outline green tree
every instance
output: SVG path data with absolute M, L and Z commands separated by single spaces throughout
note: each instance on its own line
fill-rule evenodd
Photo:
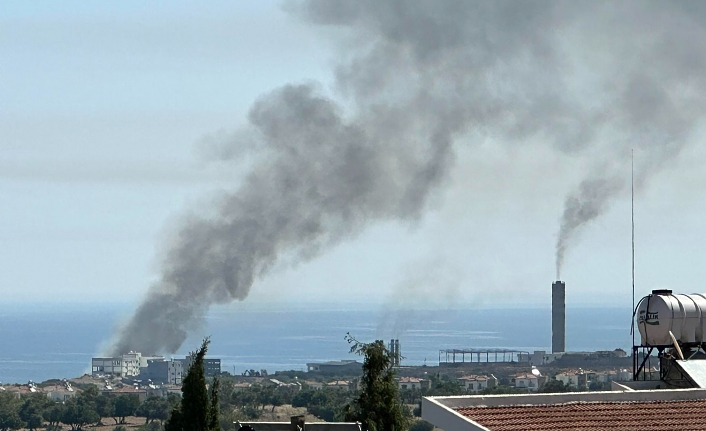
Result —
M 19 412 L 21 405 L 21 401 L 12 394 L 4 392 L 0 392 L 0 431 L 16 430 L 22 428 L 25 424 L 20 417 Z
M 100 419 L 98 415 L 95 411 L 95 404 L 91 403 L 89 398 L 78 395 L 65 402 L 63 411 L 62 413 L 61 422 L 70 426 L 73 431 L 81 431 L 85 425 L 97 423 Z
M 184 422 L 180 408 L 181 407 L 174 407 L 171 413 L 169 418 L 165 424 L 165 431 L 184 431 Z
M 182 401 L 181 406 L 184 430 L 195 431 L 207 431 L 208 427 L 208 420 L 209 400 L 207 391 L 203 361 L 209 345 L 209 340 L 208 338 L 203 341 L 201 348 L 196 352 L 191 354 L 192 362 L 183 381 L 182 392 Z
M 102 418 L 115 417 L 115 411 L 114 398 L 101 394 L 95 398 L 95 404 L 96 412 L 99 416 L 99 420 L 98 424 L 102 425 Z
M 409 429 L 409 431 L 431 431 L 435 428 L 433 424 L 430 423 L 423 420 L 416 420 Z
M 168 418 L 171 408 L 171 406 L 168 400 L 160 397 L 150 396 L 142 402 L 135 412 L 136 416 L 145 417 L 145 423 L 152 422 L 157 420 L 161 423 Z
M 212 406 L 218 406 L 218 395 L 217 382 L 212 387 L 210 398 L 207 389 L 204 368 L 204 360 L 210 340 L 207 336 L 203 341 L 201 348 L 191 354 L 191 363 L 182 384 L 182 398 L 180 406 L 174 409 L 164 429 L 168 431 L 219 431 L 218 418 L 218 413 L 211 415 Z
M 31 431 L 35 430 L 42 427 L 44 423 L 43 413 L 52 403 L 44 394 L 38 393 L 32 393 L 22 398 L 22 403 L 18 412 L 21 419 L 25 423 L 25 427 Z
M 58 426 L 61 421 L 64 406 L 58 403 L 44 410 L 42 415 L 45 421 L 49 422 L 49 426 L 55 427 Z
M 219 391 L 220 383 L 218 378 L 214 377 L 210 393 L 210 404 L 208 412 L 208 429 L 215 431 L 220 430 L 219 415 Z
M 452 380 L 445 376 L 440 377 L 432 375 L 430 376 L 431 388 L 422 391 L 422 396 L 451 396 L 463 394 L 464 390 L 462 386 L 456 380 Z
M 544 393 L 554 393 L 569 392 L 571 391 L 571 387 L 565 384 L 561 381 L 554 379 L 548 379 L 544 386 L 538 391 Z
M 137 431 L 162 431 L 163 429 L 161 423 L 157 422 L 152 422 L 141 425 L 138 429 L 137 427 Z
M 127 395 L 123 394 L 115 398 L 113 403 L 114 405 L 113 418 L 117 424 L 125 424 L 125 417 L 134 415 L 136 411 L 139 406 L 139 399 L 135 396 Z
M 350 352 L 364 356 L 363 369 L 363 375 L 361 379 L 361 391 L 352 404 L 346 407 L 346 420 L 356 420 L 362 422 L 368 431 L 402 431 L 408 428 L 410 420 L 410 412 L 401 404 L 393 366 L 393 358 L 382 340 L 377 340 L 371 343 L 361 343 L 348 333 L 345 338 L 351 345 Z

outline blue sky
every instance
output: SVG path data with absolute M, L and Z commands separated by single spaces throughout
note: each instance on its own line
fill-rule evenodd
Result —
M 206 203 L 215 191 L 234 187 L 246 172 L 206 162 L 199 142 L 209 134 L 237 129 L 245 120 L 249 106 L 261 94 L 287 83 L 316 81 L 332 95 L 335 41 L 322 31 L 310 28 L 282 10 L 280 1 L 147 2 L 5 1 L 0 8 L 0 303 L 71 301 L 137 302 L 157 273 L 155 255 L 170 226 L 183 210 Z M 548 303 L 549 288 L 554 277 L 554 246 L 564 197 L 583 169 L 582 160 L 532 149 L 504 152 L 488 144 L 472 152 L 462 150 L 446 187 L 434 197 L 430 210 L 413 227 L 392 222 L 373 226 L 360 237 L 340 245 L 315 261 L 300 265 L 281 263 L 269 278 L 257 281 L 248 300 L 257 303 L 296 301 L 331 302 L 407 302 L 417 306 L 431 303 L 517 306 Z M 654 288 L 670 287 L 680 291 L 701 291 L 706 268 L 702 263 L 704 238 L 703 145 L 695 145 L 654 179 L 638 197 L 638 297 Z M 630 209 L 627 195 L 584 232 L 578 245 L 570 250 L 564 270 L 569 305 L 630 303 Z M 423 286 L 406 295 L 402 287 L 420 282 Z M 629 160 L 624 160 L 625 175 L 629 177 Z

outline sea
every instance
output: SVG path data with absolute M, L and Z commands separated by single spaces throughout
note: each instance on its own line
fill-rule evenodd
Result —
M 281 370 L 306 370 L 306 363 L 357 358 L 344 337 L 349 333 L 361 342 L 399 338 L 404 365 L 438 365 L 440 358 L 446 359 L 439 351 L 448 349 L 501 348 L 525 351 L 551 350 L 551 310 L 547 308 L 483 308 L 416 310 L 397 310 L 379 306 L 343 307 L 332 305 L 243 309 L 215 308 L 204 317 L 204 325 L 187 339 L 179 351 L 165 357 L 181 357 L 199 347 L 203 336 L 210 336 L 211 340 L 208 357 L 221 358 L 223 370 L 238 375 L 249 369 L 266 370 L 270 373 Z M 44 304 L 0 306 L 0 383 L 42 382 L 49 379 L 78 377 L 90 371 L 91 358 L 103 354 L 116 328 L 130 313 L 128 305 Z M 629 353 L 632 343 L 630 310 L 606 307 L 566 308 L 566 351 L 587 351 L 623 349 Z

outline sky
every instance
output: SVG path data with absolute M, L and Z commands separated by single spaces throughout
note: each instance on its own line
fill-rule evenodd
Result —
M 160 275 L 159 255 L 185 211 L 209 206 L 220 192 L 238 187 L 246 178 L 252 163 L 230 164 L 212 160 L 210 142 L 241 129 L 248 121 L 248 111 L 261 96 L 287 84 L 311 84 L 344 106 L 351 104 L 337 83 L 337 70 L 346 36 L 309 23 L 289 11 L 288 3 L 268 1 L 135 1 L 103 2 L 5 1 L 0 8 L 0 307 L 19 302 L 139 302 Z M 239 306 L 297 303 L 346 304 L 369 303 L 414 306 L 483 307 L 548 306 L 555 273 L 555 247 L 566 196 L 577 187 L 597 154 L 559 152 L 548 146 L 497 146 L 497 137 L 482 137 L 478 146 L 463 145 L 463 140 L 473 139 L 473 130 L 462 136 L 448 175 L 431 195 L 420 216 L 411 220 L 381 219 L 310 259 L 282 258 L 264 276 L 256 278 L 249 294 Z M 688 146 L 640 187 L 635 197 L 636 291 L 638 298 L 659 287 L 685 293 L 700 292 L 706 275 L 703 218 L 706 151 L 700 126 Z M 561 275 L 567 284 L 567 306 L 604 305 L 631 307 L 631 234 L 629 193 L 621 193 L 610 202 L 604 214 L 586 225 L 567 252 Z M 624 154 L 611 160 L 622 180 L 630 181 L 630 157 Z M 635 166 L 643 166 L 647 157 L 637 148 Z

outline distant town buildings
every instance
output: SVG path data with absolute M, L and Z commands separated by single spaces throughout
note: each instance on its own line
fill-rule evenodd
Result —
M 181 360 L 173 358 L 169 360 L 160 356 L 143 356 L 138 352 L 130 352 L 117 357 L 102 357 L 92 358 L 91 373 L 95 377 L 106 376 L 111 376 L 123 378 L 130 377 L 142 380 L 175 385 L 180 385 L 185 374 L 193 360 L 190 355 Z M 221 359 L 204 359 L 204 370 L 206 377 L 218 376 L 221 372 Z
M 415 390 L 430 389 L 430 381 L 427 379 L 412 377 L 401 377 L 398 381 L 398 385 L 399 389 L 406 390 Z
M 498 384 L 498 379 L 492 375 L 488 376 L 470 375 L 466 375 L 457 379 L 458 382 L 467 393 L 477 393 L 489 388 L 495 388 Z
M 538 390 L 545 379 L 530 373 L 522 373 L 511 376 L 510 381 L 511 385 L 518 389 L 526 389 L 531 392 L 534 392 Z
M 355 360 L 343 360 L 339 361 L 332 361 L 320 363 L 306 363 L 308 372 L 318 372 L 324 374 L 345 374 L 353 372 L 358 372 L 362 371 L 362 366 L 363 364 Z

